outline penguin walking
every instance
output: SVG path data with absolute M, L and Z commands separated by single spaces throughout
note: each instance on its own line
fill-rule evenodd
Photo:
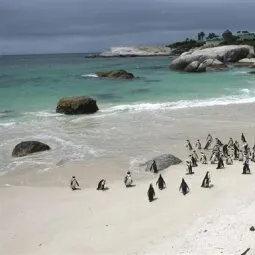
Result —
M 189 160 L 186 160 L 186 166 L 187 174 L 191 174 L 190 175 L 194 174 L 193 170 L 192 169 L 192 165 L 191 160 L 187 159 Z
M 249 162 L 249 158 L 247 157 L 244 162 L 243 166 L 243 170 L 242 174 L 250 174 L 251 172 L 250 171 Z
M 243 133 L 242 132 L 241 139 L 243 143 L 246 143 L 246 139 Z
M 186 140 L 186 148 L 190 150 L 193 150 L 193 148 L 189 140 Z
M 158 173 L 158 169 L 156 163 L 156 162 L 154 159 L 150 168 L 150 172 L 151 171 L 153 170 L 154 173 Z
M 224 165 L 223 158 L 224 157 L 220 156 L 218 158 L 218 164 L 216 169 L 220 169 L 224 168 Z
M 103 179 L 99 181 L 98 185 L 97 190 L 105 190 L 105 187 L 106 181 Z
M 213 140 L 212 136 L 209 134 L 208 133 L 207 140 L 206 144 L 204 148 L 206 150 L 208 150 Z
M 151 183 L 150 185 L 147 193 L 148 197 L 150 203 L 151 202 L 153 201 L 155 196 L 155 192 L 153 187 Z
M 196 146 L 197 149 L 200 150 L 202 149 L 202 146 L 200 140 L 198 139 L 195 146 Z
M 198 160 L 199 159 L 197 154 L 195 150 L 193 150 L 193 154 L 192 155 L 196 160 L 197 162 Z
M 128 171 L 127 174 L 124 179 L 124 184 L 125 182 L 126 187 L 131 187 L 133 182 L 130 171 Z
M 160 174 L 158 179 L 156 183 L 157 186 L 158 184 L 158 188 L 161 190 L 165 188 L 166 186 L 165 182 L 162 176 L 160 175 L 162 174 Z
M 182 180 L 179 190 L 179 191 L 183 193 L 183 195 L 185 195 L 189 192 L 189 188 L 187 184 L 184 179 L 183 177 Z
M 75 175 L 74 177 L 73 175 L 70 183 L 70 186 L 72 190 L 77 190 L 79 186 L 78 180 L 77 182 Z
M 226 165 L 233 165 L 233 161 L 231 157 L 229 155 L 226 159 Z
M 211 183 L 209 171 L 207 171 L 207 172 L 202 182 L 202 183 L 201 187 L 208 188 L 210 187 L 210 181 Z
M 200 160 L 202 164 L 207 164 L 207 159 L 205 153 L 201 152 L 201 156 Z

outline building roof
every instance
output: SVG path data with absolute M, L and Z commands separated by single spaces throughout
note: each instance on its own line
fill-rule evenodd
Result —
M 232 34 L 232 32 L 231 31 L 227 29 L 223 34 Z

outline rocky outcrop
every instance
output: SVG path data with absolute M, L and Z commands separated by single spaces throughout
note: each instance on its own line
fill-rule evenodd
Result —
M 163 47 L 165 46 L 159 47 L 149 47 L 145 46 L 137 47 L 127 46 L 123 46 L 125 47 L 113 47 L 109 49 L 111 50 L 102 53 L 98 56 L 103 57 L 129 57 L 148 56 L 168 56 L 171 54 L 172 50 L 168 47 Z
M 235 65 L 235 66 L 240 67 L 254 67 L 255 65 L 255 58 L 246 58 L 239 60 Z
M 57 113 L 62 113 L 71 115 L 82 114 L 91 114 L 96 112 L 99 110 L 95 100 L 89 97 L 85 96 L 79 96 L 77 97 L 68 97 L 60 99 L 57 105 L 56 110 Z
M 155 160 L 157 167 L 158 171 L 163 170 L 167 168 L 172 165 L 176 165 L 181 163 L 182 161 L 178 158 L 174 156 L 171 154 L 163 154 L 148 161 L 143 164 L 140 165 L 141 167 L 145 167 L 145 171 L 150 171 L 151 166 L 153 162 L 153 160 Z
M 134 79 L 134 75 L 133 74 L 128 72 L 124 70 L 117 70 L 113 71 L 99 72 L 96 72 L 96 75 L 101 78 L 105 78 L 118 79 L 125 79 L 129 80 Z
M 211 48 L 193 50 L 184 53 L 180 56 L 172 61 L 170 68 L 174 70 L 190 72 L 202 72 L 200 71 L 206 69 L 212 70 L 213 68 L 217 69 L 226 68 L 226 64 L 230 62 L 236 62 L 248 56 L 254 55 L 254 50 L 252 46 L 244 45 L 230 45 L 228 46 L 222 46 Z
M 15 157 L 22 157 L 27 155 L 30 154 L 38 152 L 47 151 L 45 150 L 50 150 L 50 147 L 46 144 L 36 141 L 25 141 L 16 145 L 14 149 L 13 148 L 12 156 Z

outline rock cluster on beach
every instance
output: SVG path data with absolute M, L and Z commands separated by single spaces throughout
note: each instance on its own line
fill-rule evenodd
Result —
M 182 161 L 178 158 L 171 154 L 163 154 L 148 161 L 143 164 L 141 164 L 141 166 L 145 166 L 145 171 L 150 171 L 150 169 L 154 160 L 155 160 L 157 166 L 157 170 L 159 170 L 160 171 L 165 169 L 172 165 L 176 165 L 181 163 Z
M 25 141 L 16 145 L 14 149 L 13 148 L 12 156 L 15 157 L 22 157 L 27 155 L 30 154 L 43 151 L 50 150 L 50 147 L 46 144 L 36 141 Z
M 96 100 L 86 96 L 79 96 L 75 97 L 68 97 L 60 99 L 58 103 L 57 104 L 56 112 L 58 113 L 62 113 L 71 115 L 82 114 L 91 114 L 97 112 L 99 109 L 96 103 Z
M 134 79 L 134 75 L 133 74 L 128 72 L 124 70 L 115 70 L 113 71 L 108 71 L 100 72 L 96 72 L 96 75 L 101 78 L 105 78 L 118 79 L 125 79 L 129 80 Z
M 194 72 L 204 72 L 210 70 L 219 70 L 226 69 L 226 64 L 236 62 L 242 59 L 247 58 L 254 56 L 254 50 L 252 46 L 244 45 L 231 45 L 227 46 L 222 46 L 210 48 L 203 49 L 199 49 L 191 50 L 182 54 L 171 62 L 170 68 L 177 71 Z

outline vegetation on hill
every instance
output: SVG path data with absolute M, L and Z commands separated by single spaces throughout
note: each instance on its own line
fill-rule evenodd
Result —
M 190 50 L 190 49 L 203 46 L 205 43 L 205 42 L 193 40 L 194 39 L 188 39 L 188 38 L 184 41 L 182 41 L 167 45 L 166 47 L 170 47 L 173 51 L 172 54 L 174 55 L 178 55 L 182 53 Z

